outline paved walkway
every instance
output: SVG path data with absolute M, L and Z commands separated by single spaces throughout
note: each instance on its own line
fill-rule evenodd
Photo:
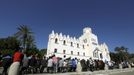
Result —
M 25 74 L 25 75 L 134 75 L 134 68 L 126 68 L 126 69 L 114 69 L 114 70 L 100 70 L 100 71 L 94 71 L 94 72 L 87 71 L 87 72 L 80 72 L 78 73 L 78 72 L 57 73 L 55 74 L 54 72 L 53 74 L 49 74 L 49 73 L 42 73 L 42 74 Z M 0 73 L 2 73 L 2 68 L 0 67 Z M 1 74 L 0 75 L 1 75 Z
M 42 74 L 26 74 L 26 75 L 119 75 L 120 73 L 126 73 L 126 75 L 129 75 L 128 73 L 130 72 L 134 72 L 134 68 L 129 69 L 129 68 L 126 68 L 126 69 L 114 69 L 114 70 L 100 70 L 100 71 L 94 71 L 94 72 L 90 72 L 89 70 L 88 72 L 80 72 L 78 73 L 78 72 L 56 73 L 56 74 L 48 74 L 48 73 L 42 73 Z M 133 75 L 133 73 L 132 74 Z M 125 74 L 124 75 L 125 75 Z

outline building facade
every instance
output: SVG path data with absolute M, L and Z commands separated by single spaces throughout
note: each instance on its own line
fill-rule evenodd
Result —
M 105 43 L 101 44 L 98 43 L 98 39 L 96 35 L 92 33 L 92 29 L 88 27 L 87 27 L 83 29 L 83 34 L 78 38 L 74 37 L 70 37 L 68 34 L 67 36 L 62 34 L 63 33 L 55 33 L 53 30 L 52 32 L 49 36 L 48 45 L 47 52 L 47 56 L 50 56 L 54 54 L 58 57 L 62 57 L 62 58 L 64 57 L 69 58 L 67 57 L 82 59 L 89 59 L 91 57 L 92 59 L 96 59 L 105 61 L 107 61 L 105 60 L 110 61 L 110 57 L 108 47 Z

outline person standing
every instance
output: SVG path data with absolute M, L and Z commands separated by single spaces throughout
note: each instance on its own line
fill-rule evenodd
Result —
M 44 69 L 48 68 L 47 67 L 47 59 L 44 55 L 43 61 L 42 59 L 41 64 L 40 73 L 43 73 Z
M 59 72 L 63 72 L 63 66 L 64 60 L 61 58 L 59 58 L 59 64 L 58 62 Z
M 52 58 L 53 62 L 53 69 L 54 73 L 57 73 L 58 69 L 58 59 L 54 54 Z
M 90 71 L 94 72 L 93 71 L 93 66 L 94 62 L 91 57 L 89 60 L 90 67 Z
M 79 73 L 80 73 L 82 68 L 80 63 L 80 59 L 77 64 L 77 70 L 76 68 L 78 74 Z
M 68 61 L 64 60 L 63 65 L 63 72 L 66 72 L 67 70 L 67 62 Z
M 7 71 L 10 66 L 12 62 L 11 56 L 8 54 L 7 54 L 3 57 L 2 61 L 3 59 L 2 63 L 3 69 L 2 75 L 8 75 L 7 72 Z
M 29 61 L 29 66 L 32 70 L 32 73 L 36 73 L 36 70 L 37 60 L 35 56 L 36 55 L 32 55 L 31 59 Z
M 72 59 L 72 71 L 75 72 L 76 72 L 76 67 L 77 65 L 75 59 Z
M 13 62 L 10 67 L 9 70 L 8 75 L 21 75 L 19 74 L 20 70 L 20 67 L 22 60 L 24 56 L 21 52 L 18 51 L 20 50 L 15 50 L 15 54 L 13 56 Z
M 26 54 L 25 52 L 24 57 L 22 61 L 23 65 L 22 66 L 21 72 L 23 73 L 27 73 L 27 70 L 29 66 L 29 61 L 27 52 Z
M 52 57 L 49 57 L 47 67 L 47 71 L 48 73 L 52 73 L 53 71 L 53 62 Z

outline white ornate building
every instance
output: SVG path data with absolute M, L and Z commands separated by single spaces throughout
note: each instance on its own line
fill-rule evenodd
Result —
M 96 35 L 92 33 L 92 29 L 88 27 L 87 27 L 83 29 L 83 33 L 79 38 L 71 37 L 68 35 L 67 36 L 62 34 L 63 33 L 55 33 L 53 30 L 52 32 L 49 36 L 48 45 L 47 52 L 47 56 L 50 56 L 54 54 L 58 57 L 62 57 L 62 58 L 64 57 L 69 58 L 67 57 L 82 59 L 89 59 L 91 56 L 93 59 L 97 59 L 105 61 L 105 60 L 110 61 L 110 59 L 108 47 L 105 43 L 101 44 L 98 43 L 98 39 Z

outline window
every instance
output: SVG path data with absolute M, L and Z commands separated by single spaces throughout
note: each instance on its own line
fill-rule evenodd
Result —
M 73 51 L 71 51 L 71 55 L 73 55 Z
M 77 55 L 79 55 L 79 52 L 77 52 Z
M 85 48 L 83 44 L 83 50 Z
M 73 46 L 73 42 L 71 42 L 71 46 Z
M 103 59 L 103 56 L 101 52 L 100 54 L 100 58 Z
M 97 57 L 97 53 L 95 51 L 93 55 L 95 56 L 93 57 Z
M 93 57 L 94 57 L 98 58 L 98 51 L 96 49 L 93 53 Z
M 66 45 L 66 41 L 64 39 L 63 44 L 64 45 Z
M 64 58 L 66 58 L 66 55 L 64 55 Z
M 85 53 L 83 53 L 83 56 L 85 56 Z
M 91 37 L 91 41 L 96 42 L 96 39 L 92 38 Z
M 66 52 L 66 50 L 63 50 L 63 54 L 67 53 Z
M 107 51 L 107 49 L 104 50 Z
M 56 37 L 55 42 L 56 43 L 58 43 L 58 39 Z
M 93 42 L 92 43 L 93 45 L 97 45 L 97 43 Z
M 54 53 L 57 53 L 57 49 L 54 49 Z
M 79 44 L 77 44 L 77 48 L 79 48 Z
M 87 43 L 87 39 L 84 39 L 83 42 L 86 43 Z

